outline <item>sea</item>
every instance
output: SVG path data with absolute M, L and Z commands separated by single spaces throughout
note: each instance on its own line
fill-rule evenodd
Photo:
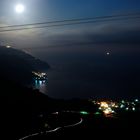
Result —
M 33 55 L 50 64 L 50 68 L 47 72 L 48 80 L 45 82 L 34 82 L 35 87 L 45 94 L 51 97 L 56 98 L 64 99 L 83 98 L 111 98 L 115 99 L 120 98 L 135 98 L 140 97 L 140 55 L 140 49 L 138 45 L 113 45 L 105 44 L 107 45 L 87 46 L 78 46 L 51 48 L 47 48 L 44 50 L 34 50 Z

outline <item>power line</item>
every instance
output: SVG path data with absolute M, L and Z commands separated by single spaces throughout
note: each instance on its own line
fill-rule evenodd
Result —
M 125 17 L 136 16 L 140 16 L 140 13 L 138 12 L 136 13 L 132 13 L 122 14 L 107 16 L 102 16 L 87 18 L 83 18 L 71 19 L 61 20 L 46 22 L 40 22 L 27 24 L 17 25 L 4 26 L 0 27 L 0 29 L 7 28 L 21 27 L 28 26 L 40 25 L 47 24 L 53 24 L 58 23 L 71 22 L 84 21 L 91 20 L 106 19 L 110 18 Z
M 92 23 L 101 22 L 111 21 L 120 20 L 125 20 L 136 19 L 140 18 L 140 17 L 133 17 L 131 18 L 125 18 L 121 19 L 123 18 L 117 19 L 109 19 L 103 20 L 89 21 L 84 21 L 82 22 L 78 21 L 80 22 L 66 23 L 60 24 L 48 25 L 40 26 L 30 27 L 16 28 L 12 29 L 8 29 L 0 30 L 0 32 L 16 31 L 25 30 L 26 30 L 38 28 L 42 28 L 57 27 L 69 25 L 84 24 Z
M 136 19 L 140 18 L 140 13 L 133 13 L 129 14 L 117 15 L 97 17 L 91 18 L 87 18 L 75 19 L 65 20 L 57 21 L 37 23 L 28 24 L 18 25 L 5 26 L 1 27 L 0 28 L 1 29 L 0 32 L 16 31 L 19 30 L 27 30 L 37 28 L 43 28 L 56 27 L 69 25 L 84 24 L 98 22 L 112 21 L 117 20 L 123 20 Z M 12 28 L 10 29 L 4 29 L 6 28 Z M 42 26 L 37 26 L 39 25 L 44 25 Z M 33 26 L 34 27 L 29 27 L 29 26 Z

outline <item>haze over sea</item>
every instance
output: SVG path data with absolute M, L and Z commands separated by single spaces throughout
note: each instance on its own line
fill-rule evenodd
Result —
M 63 98 L 67 99 L 74 98 L 92 98 L 90 97 L 97 98 L 131 98 L 140 97 L 139 93 L 140 91 L 139 83 L 140 75 L 139 70 L 140 72 L 140 64 L 139 66 L 140 58 L 140 49 L 137 44 L 129 45 L 108 45 L 110 44 L 102 45 L 95 45 L 91 45 L 71 46 L 61 48 L 61 51 L 59 51 L 60 47 L 54 48 L 56 47 L 49 47 L 44 50 L 34 50 L 34 55 L 47 62 L 50 64 L 51 68 L 48 72 L 48 80 L 46 85 L 42 85 L 38 87 L 40 90 L 51 97 L 58 98 Z

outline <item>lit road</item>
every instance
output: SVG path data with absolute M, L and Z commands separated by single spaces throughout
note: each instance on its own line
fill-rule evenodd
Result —
M 55 132 L 61 129 L 61 128 L 65 128 L 74 127 L 80 125 L 83 121 L 82 117 L 81 119 L 80 117 L 80 121 L 76 123 L 69 125 L 64 126 L 62 127 L 58 127 L 52 130 L 49 130 L 44 132 L 40 132 L 32 134 L 29 135 L 19 139 L 20 140 L 25 140 L 32 137 L 37 136 L 44 134 L 51 133 Z
M 46 134 L 44 133 L 48 134 L 46 133 L 51 133 L 56 131 L 62 128 L 60 127 L 59 127 L 55 128 L 55 129 L 43 132 L 39 132 L 37 133 L 31 134 L 20 139 L 18 140 L 24 140 L 32 137 L 37 136 L 41 134 Z
M 77 123 L 70 125 L 64 126 L 64 128 L 73 127 L 79 125 L 84 121 L 82 120 L 84 119 L 80 118 L 80 121 Z

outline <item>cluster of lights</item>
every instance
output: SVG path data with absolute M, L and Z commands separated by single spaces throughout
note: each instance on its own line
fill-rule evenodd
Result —
M 45 80 L 47 78 L 47 74 L 46 73 L 36 72 L 33 71 L 32 73 L 34 74 L 36 80 Z
M 62 113 L 71 113 L 75 114 L 88 115 L 94 115 L 92 114 L 96 115 L 100 115 L 103 114 L 99 111 L 93 112 L 95 113 L 86 111 L 83 110 L 81 111 L 74 111 L 70 110 L 72 111 L 68 110 L 66 111 L 62 111 Z M 54 112 L 51 114 L 56 115 L 57 115 L 61 112 Z
M 96 103 L 99 107 L 99 111 L 100 110 L 106 115 L 112 114 L 115 113 L 115 115 L 118 110 L 131 111 L 140 111 L 140 103 L 139 99 L 137 99 L 130 101 L 122 100 L 117 102 L 111 101 L 113 100 L 107 101 L 100 101 L 92 100 L 93 99 L 89 100 L 94 104 L 96 105 Z
M 100 111 L 101 109 L 105 115 L 111 114 L 116 112 L 112 109 L 116 106 L 115 103 L 109 102 L 103 102 L 105 101 L 97 103 L 101 106 L 99 106 Z
M 137 99 L 133 100 L 135 101 L 130 102 L 122 100 L 119 104 L 119 108 L 123 110 L 130 111 L 135 111 L 137 109 L 136 106 L 139 102 L 139 100 Z

